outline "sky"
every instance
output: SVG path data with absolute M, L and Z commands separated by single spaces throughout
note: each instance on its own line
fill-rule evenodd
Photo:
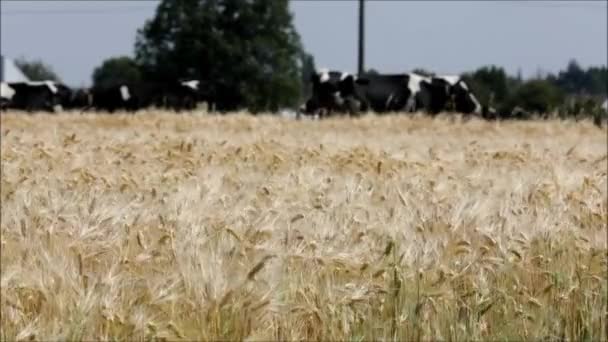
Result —
M 565 68 L 569 60 L 576 59 L 583 67 L 608 64 L 608 0 L 586 1 L 390 1 L 366 0 L 365 67 L 388 73 L 410 71 L 415 68 L 422 68 L 443 74 L 456 74 L 492 64 L 502 66 L 512 75 L 521 70 L 523 77 L 530 77 L 539 72 L 556 72 Z M 51 66 L 69 86 L 90 86 L 92 71 L 107 58 L 133 54 L 136 31 L 154 15 L 158 1 L 13 1 L 1 0 L 0 5 L 0 48 L 2 55 L 12 58 L 40 59 Z M 358 2 L 354 0 L 329 1 L 325 0 L 292 0 L 290 4 L 295 26 L 301 36 L 305 49 L 315 57 L 316 66 L 356 73 L 357 63 L 357 26 Z

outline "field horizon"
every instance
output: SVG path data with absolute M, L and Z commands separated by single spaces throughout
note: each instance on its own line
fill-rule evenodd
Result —
M 226 115 L 178 114 L 150 110 L 134 114 L 1 114 L 1 286 L 0 340 L 422 340 L 608 340 L 608 180 L 607 129 L 596 127 L 590 120 L 488 121 L 443 115 L 433 118 L 422 115 L 367 115 L 357 118 L 338 117 L 315 121 L 238 113 Z

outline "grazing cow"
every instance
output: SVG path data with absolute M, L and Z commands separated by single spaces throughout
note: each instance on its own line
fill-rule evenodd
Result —
M 50 81 L 30 81 L 28 82 L 22 82 L 8 83 L 8 86 L 14 90 L 14 94 L 10 100 L 7 108 L 12 108 L 30 111 L 47 111 L 56 112 L 61 109 L 59 93 L 59 89 L 56 82 Z
M 57 95 L 59 103 L 63 109 L 74 109 L 80 107 L 84 107 L 87 103 L 80 103 L 76 97 L 79 93 L 79 92 L 61 83 L 55 83 L 57 90 Z
M 163 107 L 173 110 L 177 112 L 184 110 L 191 110 L 195 109 L 198 101 L 202 94 L 201 83 L 199 80 L 187 80 L 169 84 L 162 90 L 163 102 Z
M 482 111 L 482 107 L 479 102 L 463 80 L 458 76 L 432 76 L 429 81 L 422 82 L 422 86 L 430 95 L 430 101 L 427 110 L 432 114 L 436 114 L 442 111 L 451 110 L 461 113 L 468 114 L 474 113 L 479 115 Z
M 86 88 L 78 88 L 76 89 L 70 89 L 69 96 L 62 98 L 62 107 L 65 109 L 70 109 L 70 110 L 86 108 L 92 104 L 92 94 L 90 90 Z
M 378 113 L 401 111 L 413 112 L 429 106 L 431 99 L 431 94 L 421 85 L 425 82 L 431 83 L 430 79 L 413 73 L 407 74 L 364 74 L 360 78 L 346 73 L 324 69 L 317 73 L 312 75 L 313 91 L 311 98 L 302 106 L 301 111 L 309 114 L 324 110 L 329 112 L 338 111 L 353 113 L 370 109 Z
M 117 110 L 134 110 L 134 101 L 133 101 L 129 85 L 124 84 L 120 85 L 107 87 L 95 87 L 90 90 L 92 101 L 82 110 L 85 111 L 91 108 L 98 110 L 107 111 L 111 113 Z
M 335 71 L 331 71 L 327 69 L 323 69 L 311 75 L 312 91 L 312 97 L 302 106 L 301 111 L 305 114 L 317 114 L 321 117 L 332 114 L 334 112 L 346 112 L 353 114 L 361 110 L 367 110 L 367 102 L 365 101 L 361 86 L 368 83 L 367 79 L 360 78 L 345 72 Z
M 428 79 L 415 73 L 407 74 L 369 74 L 362 76 L 368 81 L 368 85 L 363 90 L 366 100 L 369 104 L 372 110 L 378 113 L 394 112 L 399 111 L 413 112 L 427 106 L 429 99 L 428 94 L 424 92 L 423 83 L 428 81 Z
M 15 94 L 15 90 L 6 83 L 1 81 L 0 86 L 0 110 L 5 110 L 11 102 L 13 97 Z
M 356 77 L 344 72 L 322 69 L 311 76 L 312 88 L 312 96 L 300 109 L 304 114 L 318 113 L 347 112 L 352 113 L 370 109 L 378 113 L 402 111 L 411 112 L 422 110 L 432 114 L 436 114 L 442 111 L 450 110 L 467 114 L 481 114 L 483 108 L 463 80 L 458 76 L 441 76 L 425 77 L 414 73 L 392 74 L 364 74 L 360 77 Z
M 152 107 L 171 109 L 177 111 L 195 109 L 199 96 L 199 85 L 201 83 L 197 80 L 188 80 L 189 81 L 166 82 L 168 83 L 156 82 L 147 82 L 123 84 L 107 87 L 98 87 L 91 89 L 92 100 L 91 103 L 85 110 L 91 107 L 100 110 L 105 110 L 111 112 L 122 109 L 128 111 L 133 112 L 143 108 Z

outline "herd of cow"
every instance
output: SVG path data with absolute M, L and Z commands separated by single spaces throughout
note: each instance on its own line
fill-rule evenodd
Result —
M 45 81 L 6 83 L 1 83 L 1 100 L 0 105 L 3 110 L 10 109 L 15 109 L 27 111 L 47 111 L 56 112 L 63 109 L 72 110 L 79 109 L 83 111 L 91 109 L 112 112 L 119 110 L 134 111 L 151 106 L 176 110 L 177 111 L 194 109 L 200 96 L 199 81 L 195 80 L 182 80 L 169 82 L 145 82 L 130 84 L 122 84 L 113 86 L 73 89 L 61 83 L 52 81 Z
M 358 76 L 344 72 L 321 69 L 311 75 L 312 95 L 299 109 L 298 114 L 320 117 L 336 114 L 356 115 L 363 112 L 372 111 L 377 113 L 422 111 L 433 114 L 445 111 L 452 111 L 468 114 L 481 114 L 487 110 L 479 102 L 462 79 L 457 76 L 441 76 L 425 77 L 414 73 L 394 74 L 366 74 Z M 214 103 L 200 80 L 174 80 L 167 82 L 145 82 L 79 89 L 72 89 L 58 82 L 48 81 L 10 83 L 1 83 L 1 109 L 16 109 L 28 111 L 50 111 L 55 112 L 63 109 L 87 111 L 91 109 L 110 112 L 121 110 L 133 112 L 148 107 L 155 107 L 178 111 L 195 109 L 199 102 Z

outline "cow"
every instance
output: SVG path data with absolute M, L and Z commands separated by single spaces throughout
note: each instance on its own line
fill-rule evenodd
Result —
M 27 82 L 15 82 L 7 84 L 14 92 L 7 107 L 10 108 L 25 110 L 29 112 L 34 111 L 45 111 L 56 112 L 60 110 L 61 108 L 59 93 L 59 89 L 56 82 L 52 81 L 29 81 Z
M 164 82 L 150 82 L 128 83 L 120 84 L 107 87 L 95 87 L 91 89 L 92 102 L 85 110 L 92 108 L 107 111 L 111 113 L 117 110 L 125 110 L 129 112 L 134 112 L 140 109 L 150 107 L 164 108 L 171 109 L 177 112 L 184 110 L 190 110 L 195 108 L 199 98 L 199 89 L 200 81 L 196 80 L 180 80 L 182 81 Z
M 325 111 L 349 112 L 351 114 L 361 111 L 371 110 L 377 113 L 381 113 L 401 111 L 412 112 L 426 107 L 430 102 L 430 94 L 421 86 L 423 82 L 430 82 L 429 78 L 414 73 L 394 74 L 382 74 L 372 73 L 364 74 L 359 77 L 344 72 L 322 69 L 311 76 L 311 80 L 313 89 L 311 98 L 299 109 L 306 114 Z
M 91 98 L 90 93 L 87 88 L 71 88 L 64 84 L 60 83 L 54 83 L 58 90 L 57 93 L 58 101 L 61 106 L 63 110 L 72 110 L 85 107 L 91 102 Z
M 428 78 L 414 73 L 394 74 L 377 74 L 366 74 L 362 76 L 368 81 L 368 85 L 362 89 L 366 100 L 373 111 L 377 113 L 396 112 L 413 112 L 421 109 L 427 106 L 429 101 L 429 94 L 425 93 L 422 84 L 428 81 Z
M 92 104 L 92 95 L 91 91 L 87 88 L 78 88 L 76 89 L 71 89 L 69 98 L 62 102 L 62 106 L 66 109 L 74 110 L 77 109 L 83 109 Z
M 361 111 L 367 110 L 367 106 L 361 86 L 368 83 L 367 79 L 357 77 L 346 72 L 336 71 L 331 71 L 328 69 L 324 68 L 312 73 L 310 80 L 312 84 L 312 95 L 300 109 L 303 114 L 324 116 L 330 115 L 335 112 L 339 113 L 343 113 L 347 112 L 351 114 Z
M 481 115 L 482 108 L 479 102 L 463 80 L 458 76 L 438 76 L 426 77 L 416 73 L 386 74 L 369 73 L 356 77 L 344 72 L 322 69 L 311 76 L 312 96 L 300 109 L 305 114 L 330 112 L 350 112 L 365 111 L 370 109 L 376 113 L 425 111 L 431 114 L 436 114 L 442 111 L 451 110 L 467 114 L 475 113 Z
M 163 100 L 162 104 L 164 108 L 171 109 L 177 112 L 184 110 L 191 110 L 195 109 L 197 104 L 203 93 L 200 80 L 180 80 L 180 81 L 168 84 L 164 89 L 162 93 Z
M 433 76 L 421 83 L 424 92 L 428 93 L 430 101 L 427 105 L 427 111 L 431 114 L 436 114 L 442 111 L 449 110 L 465 114 L 473 114 L 482 115 L 482 107 L 477 99 L 460 76 L 447 76 Z
M 132 86 L 125 84 L 120 85 L 96 87 L 90 88 L 91 101 L 82 110 L 83 112 L 93 108 L 100 111 L 105 111 L 112 113 L 117 110 L 134 110 L 135 108 L 131 93 Z

